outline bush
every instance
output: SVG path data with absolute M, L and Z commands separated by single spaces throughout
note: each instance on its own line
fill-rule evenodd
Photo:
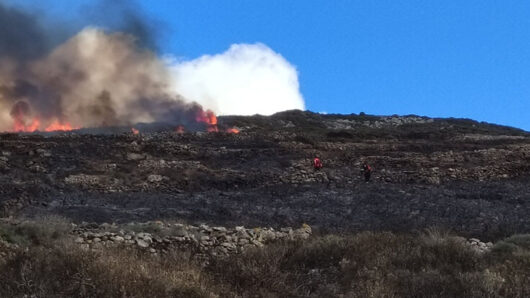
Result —
M 4 224 L 0 225 L 0 238 L 1 238 L 10 243 L 22 245 L 48 245 L 68 235 L 72 228 L 72 225 L 68 221 L 60 217 L 51 216 L 47 217 L 41 218 L 36 221 L 24 221 L 15 225 L 9 224 Z
M 493 246 L 492 251 L 492 255 L 497 257 L 504 258 L 512 257 L 526 259 L 530 259 L 530 234 L 521 234 L 519 235 L 514 235 L 510 237 L 498 242 Z
M 514 235 L 504 240 L 503 242 L 513 244 L 525 250 L 530 250 L 530 234 L 522 234 L 518 235 Z

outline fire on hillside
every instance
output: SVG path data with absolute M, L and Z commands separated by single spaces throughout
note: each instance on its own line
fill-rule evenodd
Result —
M 139 123 L 147 124 L 154 123 L 173 124 L 171 129 L 180 133 L 201 131 L 238 133 L 236 129 L 220 127 L 216 116 L 212 110 L 204 108 L 192 99 L 185 98 L 175 91 L 175 83 L 168 65 L 153 52 L 137 45 L 134 36 L 118 32 L 109 32 L 95 28 L 86 28 L 48 53 L 44 54 L 37 59 L 18 60 L 13 56 L 0 57 L 0 131 L 22 133 L 69 131 L 82 129 L 103 131 L 107 128 L 126 127 L 135 134 L 142 133 L 141 127 L 134 127 Z

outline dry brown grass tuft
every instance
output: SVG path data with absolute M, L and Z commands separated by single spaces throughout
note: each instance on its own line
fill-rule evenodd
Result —
M 0 274 L 0 279 L 5 282 L 0 290 L 0 297 L 13 297 L 25 295 L 40 297 L 192 297 L 209 297 L 201 281 L 201 273 L 199 267 L 189 260 L 188 255 L 184 253 L 167 255 L 162 258 L 145 255 L 139 252 L 114 249 L 98 252 L 82 250 L 78 245 L 62 242 L 52 248 L 38 247 L 33 247 L 26 251 L 21 250 L 3 264 Z

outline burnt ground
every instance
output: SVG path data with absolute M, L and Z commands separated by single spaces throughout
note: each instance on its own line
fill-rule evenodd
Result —
M 530 134 L 520 130 L 462 119 L 432 119 L 414 116 L 321 115 L 308 112 L 289 111 L 269 117 L 220 117 L 221 126 L 240 128 L 241 134 L 156 132 L 145 134 L 88 135 L 77 132 L 66 134 L 28 135 L 0 134 L 0 216 L 30 216 L 56 214 L 76 221 L 125 223 L 152 220 L 168 220 L 229 226 L 296 226 L 306 223 L 323 232 L 352 232 L 364 230 L 412 231 L 434 226 L 445 227 L 463 235 L 494 239 L 517 233 L 530 233 Z M 372 181 L 365 184 L 360 176 L 360 165 L 365 159 L 375 168 Z M 324 163 L 323 171 L 313 171 L 310 160 L 316 155 L 320 156 Z

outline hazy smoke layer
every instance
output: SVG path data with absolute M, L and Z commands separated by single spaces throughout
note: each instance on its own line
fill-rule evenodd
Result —
M 53 30 L 44 30 L 29 14 L 0 6 L 0 92 L 0 131 L 24 131 L 124 125 L 130 125 L 140 122 L 165 122 L 186 125 L 195 123 L 204 117 L 203 109 L 198 103 L 221 114 L 268 114 L 287 109 L 304 109 L 304 103 L 298 88 L 297 71 L 284 58 L 264 45 L 233 45 L 227 52 L 186 62 L 170 63 L 158 58 L 151 48 L 144 48 L 154 43 L 149 38 L 148 30 L 137 16 L 121 0 L 117 2 L 123 8 L 124 22 L 122 26 L 128 33 L 113 33 L 93 27 L 86 28 L 60 45 L 54 47 L 50 42 Z
M 54 122 L 69 123 L 74 127 L 89 127 L 115 125 L 125 125 L 141 122 L 166 121 L 185 124 L 194 121 L 196 111 L 201 109 L 197 105 L 186 103 L 171 87 L 172 81 L 167 66 L 151 52 L 136 49 L 133 36 L 118 33 L 108 34 L 98 29 L 90 28 L 84 30 L 53 51 L 47 57 L 27 64 L 23 77 L 9 76 L 9 73 L 1 79 L 0 101 L 3 105 L 0 130 L 9 130 L 12 122 L 17 120 L 31 126 L 34 117 L 41 122 L 40 129 Z M 20 102 L 29 103 L 30 107 L 18 104 Z M 11 110 L 16 107 L 16 112 Z
M 34 58 L 40 55 L 46 50 L 47 44 L 45 33 L 38 25 L 34 17 L 30 15 L 11 8 L 5 7 L 0 3 L 0 58 L 5 57 L 10 57 L 11 59 L 22 60 Z
M 304 109 L 304 101 L 299 89 L 298 77 L 296 69 L 286 59 L 263 44 L 234 44 L 227 51 L 221 54 L 211 56 L 207 55 L 194 60 L 180 63 L 174 66 L 176 90 L 185 97 L 193 99 L 220 114 L 245 115 L 258 114 L 269 115 L 279 111 L 291 109 Z

